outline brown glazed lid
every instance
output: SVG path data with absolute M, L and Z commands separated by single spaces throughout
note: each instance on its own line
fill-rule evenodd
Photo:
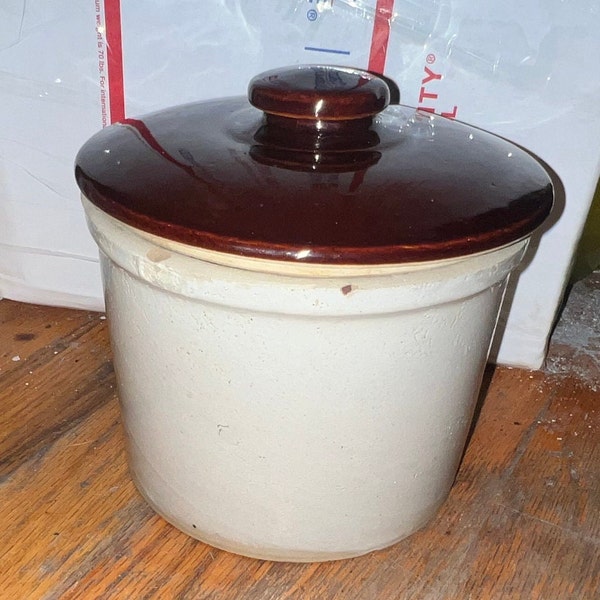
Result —
M 249 100 L 239 97 L 187 104 L 111 125 L 90 138 L 76 158 L 76 181 L 86 197 L 106 213 L 134 227 L 173 241 L 239 256 L 322 264 L 386 264 L 451 258 L 500 247 L 528 236 L 549 215 L 554 193 L 549 176 L 536 160 L 517 146 L 479 129 L 403 106 L 389 106 L 389 89 L 382 79 L 367 72 L 346 68 L 309 65 L 271 71 L 254 78 L 249 84 Z

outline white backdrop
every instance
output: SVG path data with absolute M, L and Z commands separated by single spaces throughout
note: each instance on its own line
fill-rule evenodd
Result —
M 87 231 L 72 172 L 76 150 L 102 123 L 99 55 L 106 50 L 104 10 L 121 11 L 125 111 L 128 117 L 182 102 L 245 92 L 248 79 L 262 70 L 288 64 L 321 62 L 368 67 L 376 10 L 393 6 L 390 21 L 380 20 L 378 30 L 383 46 L 389 34 L 384 72 L 400 86 L 403 103 L 449 115 L 509 138 L 537 154 L 558 173 L 564 187 L 552 227 L 536 242 L 517 281 L 497 345 L 499 362 L 536 368 L 542 363 L 547 340 L 560 301 L 574 252 L 600 172 L 600 115 L 596 107 L 600 94 L 600 0 L 504 0 L 395 0 L 245 0 L 155 0 L 141 3 L 115 0 L 2 0 L 0 12 L 0 296 L 19 300 L 102 310 L 103 305 L 96 249 Z

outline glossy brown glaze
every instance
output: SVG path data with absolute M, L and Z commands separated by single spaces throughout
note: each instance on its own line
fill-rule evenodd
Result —
M 380 112 L 390 103 L 390 92 L 386 83 L 380 78 L 368 72 L 350 68 L 313 65 L 301 65 L 297 67 L 272 70 L 257 76 L 251 80 L 248 90 L 248 99 L 252 105 L 270 115 L 277 115 L 296 119 L 319 120 L 351 120 L 371 117 Z
M 502 139 L 462 124 L 400 106 L 390 107 L 352 136 L 335 127 L 308 130 L 303 119 L 296 129 L 289 123 L 273 132 L 262 113 L 240 97 L 181 106 L 117 124 L 102 130 L 83 146 L 76 159 L 76 179 L 85 196 L 109 214 L 133 226 L 172 240 L 223 252 L 270 259 L 333 264 L 369 264 L 423 261 L 469 254 L 501 246 L 524 237 L 541 224 L 551 209 L 553 193 L 548 174 L 530 155 Z

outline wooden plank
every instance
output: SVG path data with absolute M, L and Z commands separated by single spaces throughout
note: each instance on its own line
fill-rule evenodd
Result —
M 0 308 L 3 369 L 0 373 L 0 459 L 3 468 L 0 484 L 0 523 L 3 533 L 0 549 L 0 598 L 59 599 L 117 598 L 294 600 L 298 599 L 507 598 L 594 598 L 600 585 L 599 461 L 597 394 L 589 382 L 565 373 L 545 373 L 503 368 L 490 371 L 483 404 L 451 496 L 428 526 L 392 548 L 350 560 L 306 565 L 253 560 L 219 551 L 185 536 L 152 512 L 134 488 L 127 473 L 125 446 L 116 396 L 106 325 L 98 314 L 30 306 L 1 301 Z M 34 334 L 26 339 L 16 339 L 16 333 Z M 20 361 L 10 359 L 18 352 Z
M 96 313 L 85 313 L 60 309 L 35 307 L 2 300 L 2 324 L 0 328 L 3 368 L 0 372 L 0 432 L 0 478 L 7 476 L 18 462 L 40 451 L 94 408 L 103 398 L 103 387 L 114 386 L 114 379 L 106 337 L 105 324 Z

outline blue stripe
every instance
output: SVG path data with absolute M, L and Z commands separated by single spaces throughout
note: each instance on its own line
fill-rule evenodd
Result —
M 322 52 L 327 53 L 347 55 L 350 55 L 350 51 L 340 50 L 335 49 L 323 48 L 309 46 L 305 46 L 303 50 L 309 51 Z

